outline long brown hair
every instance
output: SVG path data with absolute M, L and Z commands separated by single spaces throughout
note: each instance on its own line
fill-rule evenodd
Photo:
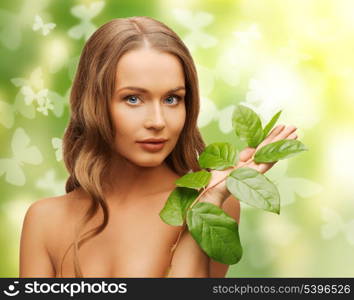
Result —
M 128 51 L 148 46 L 159 51 L 172 54 L 179 59 L 184 71 L 186 90 L 185 102 L 186 108 L 186 120 L 176 145 L 165 161 L 172 170 L 181 176 L 191 170 L 196 171 L 200 170 L 197 159 L 199 154 L 204 150 L 205 144 L 197 127 L 197 119 L 199 112 L 199 94 L 197 72 L 191 54 L 181 39 L 166 25 L 150 17 L 134 17 L 113 19 L 96 30 L 88 40 L 83 49 L 71 90 L 70 101 L 71 117 L 63 138 L 63 158 L 67 169 L 70 175 L 66 183 L 67 194 L 80 186 L 90 197 L 90 206 L 87 210 L 76 231 L 74 240 L 63 257 L 61 267 L 61 277 L 64 258 L 69 249 L 74 245 L 74 268 L 76 277 L 83 277 L 78 258 L 78 251 L 84 242 L 102 232 L 109 222 L 109 212 L 107 204 L 103 196 L 102 179 L 109 165 L 115 133 L 109 113 L 109 102 L 114 93 L 115 83 L 116 66 L 120 57 Z M 79 234 L 87 223 L 97 212 L 100 207 L 103 212 L 103 219 L 102 224 L 88 231 L 79 238 Z

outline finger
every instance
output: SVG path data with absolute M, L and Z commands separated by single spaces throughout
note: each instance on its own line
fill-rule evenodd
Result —
M 291 125 L 292 126 L 288 126 L 281 132 L 270 141 L 273 142 L 274 142 L 285 139 L 290 135 L 296 131 L 297 129 L 296 127 Z
M 273 167 L 276 162 L 268 163 L 260 163 L 258 164 L 252 161 L 251 163 L 246 166 L 254 169 L 263 174 L 268 171 L 271 167 Z
M 279 134 L 284 130 L 285 126 L 286 125 L 279 125 L 274 128 L 273 129 L 267 137 L 258 145 L 257 150 L 264 146 L 265 145 L 269 143 Z
M 297 139 L 298 137 L 296 133 L 293 133 L 289 135 L 286 139 Z
M 254 152 L 255 152 L 255 148 L 248 147 L 246 148 L 240 152 L 240 155 L 239 160 L 242 161 L 246 161 L 251 158 Z
M 279 125 L 274 128 L 273 129 L 268 135 L 266 139 L 272 139 L 284 130 L 285 126 L 286 125 L 280 124 L 282 125 Z

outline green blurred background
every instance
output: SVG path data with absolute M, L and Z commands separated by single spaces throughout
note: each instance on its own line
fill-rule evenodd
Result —
M 18 277 L 20 233 L 24 215 L 29 205 L 40 198 L 63 194 L 67 175 L 61 155 L 61 139 L 69 118 L 67 99 L 80 52 L 88 36 L 99 26 L 114 18 L 134 16 L 150 16 L 163 22 L 174 30 L 185 42 L 193 55 L 199 73 L 201 96 L 201 112 L 197 123 L 207 144 L 218 141 L 231 141 L 241 150 L 244 146 L 236 140 L 231 127 L 231 113 L 236 103 L 243 103 L 257 111 L 265 123 L 280 108 L 283 112 L 278 124 L 297 125 L 299 138 L 310 150 L 293 158 L 279 162 L 266 174 L 279 188 L 282 203 L 280 216 L 241 204 L 240 233 L 244 254 L 240 262 L 230 267 L 226 277 L 327 277 L 354 276 L 354 155 L 354 73 L 353 64 L 354 42 L 354 2 L 350 0 L 242 0 L 219 0 L 91 1 L 12 0 L 0 3 L 0 56 L 1 62 L 0 83 L 0 277 Z

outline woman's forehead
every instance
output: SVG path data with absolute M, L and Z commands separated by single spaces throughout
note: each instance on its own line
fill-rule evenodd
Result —
M 155 50 L 145 49 L 130 51 L 122 56 L 118 62 L 116 72 L 116 84 L 118 87 L 129 86 L 135 86 L 148 89 L 149 86 L 153 83 L 166 86 L 169 88 L 173 88 L 184 85 L 184 75 L 183 68 L 179 60 L 173 55 L 166 53 L 160 53 Z

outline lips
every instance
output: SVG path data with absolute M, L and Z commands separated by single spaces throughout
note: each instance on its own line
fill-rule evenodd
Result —
M 138 141 L 140 144 L 140 142 L 145 143 L 159 143 L 167 141 L 167 139 L 159 138 L 148 138 L 150 139 L 141 140 L 143 141 Z
M 166 143 L 166 140 L 161 140 L 161 142 L 144 142 L 136 142 L 145 150 L 151 152 L 155 152 L 159 151 L 163 148 Z

